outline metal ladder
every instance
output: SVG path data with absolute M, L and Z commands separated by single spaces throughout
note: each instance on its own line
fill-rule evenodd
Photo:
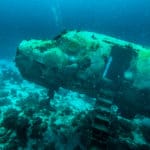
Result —
M 91 147 L 96 147 L 95 149 L 93 148 L 89 148 L 93 150 L 93 149 L 100 150 L 105 150 L 107 149 L 107 145 L 108 137 L 110 136 L 110 132 L 111 116 L 111 111 L 112 101 L 112 97 L 110 96 L 106 96 L 104 93 L 103 97 L 98 97 L 96 102 L 94 114 L 94 118 L 92 124 L 91 131 L 92 129 L 91 138 L 90 136 L 91 144 L 90 142 Z M 106 98 L 107 97 L 109 98 Z

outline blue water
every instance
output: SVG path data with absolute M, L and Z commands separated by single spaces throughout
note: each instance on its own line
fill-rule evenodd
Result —
M 21 40 L 34 38 L 41 39 L 45 39 L 52 38 L 60 32 L 65 29 L 75 29 L 92 31 L 110 35 L 126 40 L 141 44 L 146 46 L 150 45 L 150 0 L 12 0 L 1 0 L 0 3 L 0 57 L 13 57 L 17 46 Z
M 140 44 L 150 48 L 150 0 L 0 0 L 0 149 L 17 150 L 47 149 L 56 150 L 86 150 L 89 143 L 90 137 L 94 130 L 91 128 L 96 115 L 90 112 L 97 109 L 96 105 L 99 100 L 94 99 L 82 94 L 73 91 L 61 88 L 55 92 L 54 98 L 51 98 L 52 95 L 50 90 L 25 80 L 20 74 L 12 60 L 15 56 L 17 47 L 22 40 L 39 39 L 51 39 L 64 30 L 84 30 L 96 32 L 109 35 L 118 38 Z M 145 88 L 140 90 L 129 88 L 128 82 L 124 81 L 124 86 L 120 87 L 119 91 L 114 92 L 115 94 L 112 107 L 105 109 L 109 116 L 109 109 L 111 109 L 112 117 L 101 118 L 107 123 L 111 121 L 107 127 L 113 131 L 108 146 L 110 150 L 115 149 L 131 149 L 135 147 L 140 150 L 143 149 L 150 150 L 150 100 L 150 90 Z M 114 60 L 117 60 L 117 64 L 122 58 L 128 59 L 121 55 L 112 56 L 109 57 L 103 72 L 104 81 L 112 72 L 111 79 L 115 80 L 115 84 L 120 86 L 120 79 L 116 80 L 120 76 L 120 72 L 116 72 L 115 68 L 126 65 L 127 60 L 119 65 L 113 64 Z M 111 96 L 111 91 L 106 92 L 105 88 L 112 82 L 106 80 L 109 84 L 104 86 L 100 87 L 101 91 Z M 142 83 L 148 85 L 149 81 L 149 77 L 143 77 Z M 43 74 L 40 78 L 47 75 L 47 69 L 40 70 Z M 132 76 L 132 72 L 125 70 L 118 70 L 124 72 Z M 109 99 L 102 103 L 109 105 Z M 89 87 L 91 94 L 93 87 Z M 102 106 L 99 110 L 103 111 L 103 106 L 100 102 Z M 4 58 L 11 58 L 10 61 Z M 102 100 L 105 100 L 102 93 Z M 110 71 L 111 67 L 115 70 Z M 118 120 L 123 116 L 123 119 Z M 104 135 L 99 136 L 103 138 Z

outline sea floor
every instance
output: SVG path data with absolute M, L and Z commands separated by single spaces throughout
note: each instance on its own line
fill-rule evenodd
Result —
M 86 132 L 86 126 L 88 129 L 90 112 L 92 112 L 95 106 L 96 99 L 88 97 L 89 96 L 61 88 L 54 93 L 54 98 L 50 98 L 48 94 L 49 90 L 41 86 L 28 81 L 23 78 L 20 74 L 13 61 L 9 60 L 0 60 L 0 149 L 9 150 L 86 150 L 88 144 Z M 150 135 L 149 137 L 150 129 L 150 118 L 144 117 L 139 116 L 138 118 L 137 115 L 134 119 L 130 120 L 134 128 L 127 131 L 129 128 L 126 129 L 127 125 L 123 125 L 125 121 L 119 126 L 117 125 L 118 128 L 116 133 L 120 135 L 113 136 L 118 140 L 126 142 L 131 150 L 138 149 L 135 145 L 140 145 L 140 150 L 142 150 L 141 146 L 146 145 L 145 150 L 147 149 L 147 145 L 150 145 Z
M 80 145 L 81 150 L 85 148 L 80 141 L 80 131 L 77 130 L 82 126 L 81 121 L 85 118 L 86 114 L 94 108 L 95 99 L 90 98 L 85 95 L 74 92 L 61 88 L 54 94 L 54 98 L 50 99 L 48 95 L 48 89 L 30 82 L 22 78 L 20 74 L 13 61 L 7 60 L 0 60 L 0 149 L 6 149 L 10 150 L 21 149 L 38 149 L 40 150 L 45 149 L 71 150 Z

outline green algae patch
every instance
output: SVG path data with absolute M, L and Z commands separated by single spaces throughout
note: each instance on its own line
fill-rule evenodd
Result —
M 140 52 L 139 50 L 138 57 L 136 63 L 137 70 L 136 71 L 136 75 L 135 82 L 134 84 L 141 89 L 142 88 L 150 88 L 149 85 L 150 87 L 150 50 L 141 50 Z
M 146 50 L 144 51 L 140 51 L 138 56 L 137 65 L 138 70 L 140 73 L 144 73 L 145 71 L 145 73 L 150 71 L 150 51 Z
M 41 52 L 43 52 L 49 48 L 52 47 L 53 43 L 52 41 L 48 40 L 47 41 L 39 40 L 31 39 L 33 40 L 25 41 L 27 40 L 22 41 L 20 45 L 19 44 L 19 49 L 23 50 L 21 51 L 26 51 L 27 53 L 32 51 L 33 50 L 37 49 Z
M 60 50 L 62 49 L 56 48 L 52 48 L 50 49 L 49 49 L 43 53 L 43 63 L 48 66 L 51 67 L 61 67 L 65 65 L 67 60 L 65 53 L 62 53 L 64 52 Z

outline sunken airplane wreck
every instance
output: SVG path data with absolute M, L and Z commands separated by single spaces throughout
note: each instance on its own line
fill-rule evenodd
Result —
M 94 110 L 90 129 L 91 133 L 89 137 L 90 143 L 90 147 L 96 146 L 100 148 L 105 149 L 109 147 L 108 145 L 114 146 L 116 136 L 112 135 L 110 131 L 113 127 L 113 118 L 117 118 L 114 122 L 119 125 L 122 124 L 128 128 L 132 125 L 132 121 L 129 120 L 135 115 L 135 112 L 145 115 L 142 109 L 143 102 L 139 100 L 142 96 L 143 93 L 147 94 L 144 98 L 144 102 L 148 104 L 148 100 L 150 97 L 150 50 L 136 44 L 121 40 L 108 36 L 91 32 L 81 31 L 68 31 L 58 36 L 52 40 L 36 40 L 22 41 L 18 47 L 15 60 L 16 64 L 24 78 L 31 81 L 47 87 L 50 91 L 51 96 L 53 95 L 54 91 L 61 87 L 86 94 L 97 99 L 95 110 Z M 123 115 L 119 117 L 111 112 L 113 104 L 117 105 L 122 112 Z M 124 142 L 117 143 L 119 144 L 130 145 L 130 142 L 124 139 Z M 150 110 L 147 109 L 146 114 L 150 117 Z M 144 145 L 150 148 L 149 143 Z

